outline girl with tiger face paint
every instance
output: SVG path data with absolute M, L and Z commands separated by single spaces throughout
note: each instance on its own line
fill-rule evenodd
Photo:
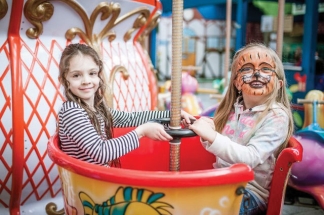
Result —
M 266 96 L 270 94 L 274 90 L 274 86 L 276 75 L 274 62 L 269 53 L 265 50 L 258 48 L 252 48 L 247 50 L 243 51 L 236 61 L 236 65 L 233 65 L 233 72 L 237 73 L 234 82 L 237 89 L 242 91 L 243 94 L 255 96 Z
M 254 172 L 254 180 L 247 184 L 243 197 L 239 214 L 256 215 L 261 214 L 265 214 L 267 208 L 267 204 L 272 177 L 277 156 L 283 148 L 285 148 L 289 139 L 293 132 L 293 121 L 288 96 L 286 92 L 286 80 L 282 63 L 276 52 L 260 43 L 251 43 L 237 51 L 233 58 L 231 72 L 231 76 L 226 94 L 220 103 L 215 113 L 214 120 L 203 116 L 188 127 L 201 137 L 202 143 L 205 149 L 216 156 L 215 168 L 228 167 L 236 163 L 244 163 L 250 166 Z

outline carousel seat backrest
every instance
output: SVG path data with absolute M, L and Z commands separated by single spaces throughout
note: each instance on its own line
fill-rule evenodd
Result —
M 267 215 L 281 214 L 282 206 L 283 206 L 287 182 L 290 176 L 290 171 L 293 163 L 298 162 L 302 160 L 303 149 L 301 144 L 298 140 L 293 137 L 291 137 L 286 148 L 282 150 L 277 159 L 274 172 L 269 196 L 268 205 Z

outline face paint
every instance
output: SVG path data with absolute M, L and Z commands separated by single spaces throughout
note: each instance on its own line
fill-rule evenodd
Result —
M 253 82 L 255 80 L 257 80 L 262 82 L 266 84 L 270 82 L 271 78 L 271 75 L 263 75 L 259 73 L 261 72 L 256 72 L 250 75 L 242 75 L 242 77 L 244 84 L 249 84 Z M 254 78 L 255 76 L 255 79 Z
M 246 50 L 241 53 L 237 60 L 235 65 L 233 67 L 233 72 L 236 72 L 236 79 L 234 80 L 235 86 L 245 94 L 252 95 L 268 95 L 273 91 L 274 87 L 274 82 L 276 73 L 275 72 L 275 66 L 273 61 L 270 55 L 264 50 L 260 48 L 252 48 Z

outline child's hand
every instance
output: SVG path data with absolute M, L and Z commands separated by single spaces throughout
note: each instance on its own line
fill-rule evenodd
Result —
M 217 133 L 215 130 L 215 128 L 213 120 L 209 118 L 205 117 L 202 117 L 197 120 L 191 125 L 189 125 L 189 129 L 193 130 L 193 131 L 203 139 L 208 141 L 209 143 L 213 143 L 214 139 L 215 140 Z
M 190 114 L 182 110 L 181 111 L 181 117 L 183 118 L 182 123 L 185 127 L 188 127 L 191 123 L 192 125 L 192 122 L 196 120 L 196 118 Z
M 139 138 L 145 136 L 151 139 L 156 140 L 169 141 L 173 139 L 172 136 L 171 136 L 165 131 L 164 126 L 158 123 L 152 122 L 148 122 L 146 123 L 141 125 L 136 128 L 135 131 L 136 131 Z
M 214 131 L 215 129 L 215 125 L 213 119 L 206 117 L 201 117 L 201 119 L 208 123 L 211 127 Z

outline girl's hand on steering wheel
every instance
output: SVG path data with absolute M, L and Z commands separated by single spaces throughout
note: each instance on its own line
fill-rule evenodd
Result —
M 200 136 L 203 140 L 207 140 L 209 143 L 213 143 L 214 139 L 215 140 L 217 133 L 215 130 L 215 126 L 213 120 L 209 118 L 205 117 L 202 117 L 197 120 L 191 125 L 190 124 L 189 129 L 193 130 L 196 134 Z
M 182 110 L 181 111 L 181 118 L 183 118 L 182 120 L 182 124 L 186 127 L 187 127 L 192 124 L 192 122 L 196 120 L 196 118 L 190 114 Z
M 146 123 L 141 125 L 136 128 L 135 130 L 139 138 L 145 136 L 153 140 L 169 141 L 173 139 L 172 136 L 171 136 L 165 131 L 164 126 L 158 123 L 152 122 L 148 122 Z

